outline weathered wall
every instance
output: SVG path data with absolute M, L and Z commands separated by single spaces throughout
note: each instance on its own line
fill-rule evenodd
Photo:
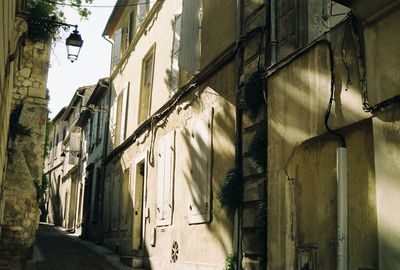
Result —
M 11 110 L 11 106 L 12 94 L 14 86 L 14 71 L 18 68 L 16 65 L 16 61 L 12 62 L 11 56 L 17 54 L 20 48 L 18 41 L 21 36 L 27 29 L 27 24 L 23 19 L 16 16 L 17 6 L 17 1 L 11 1 L 2 1 L 0 4 L 0 11 L 2 15 L 0 21 L 0 116 L 3 120 L 0 124 L 0 223 L 2 224 L 4 206 L 5 202 L 4 186 L 5 184 L 4 177 L 6 172 L 7 160 L 7 146 L 9 130 L 9 118 Z M 1 230 L 2 226 L 0 224 L 0 238 L 1 238 Z
M 50 47 L 50 43 L 34 43 L 27 41 L 23 51 L 23 68 L 17 72 L 14 94 L 14 104 L 24 104 L 19 119 L 19 123 L 31 130 L 30 135 L 26 136 L 17 135 L 16 139 L 11 143 L 12 151 L 11 159 L 7 167 L 5 191 L 6 197 L 6 205 L 4 215 L 4 234 L 1 240 L 1 249 L 17 253 L 24 253 L 29 249 L 34 239 L 39 219 L 39 213 L 35 190 L 34 181 L 41 183 L 43 168 L 43 159 L 45 128 L 47 116 L 46 84 Z
M 333 136 L 328 134 L 311 139 L 296 147 L 287 165 L 287 178 L 283 179 L 286 190 L 287 226 L 293 228 L 287 232 L 292 237 L 296 250 L 292 251 L 298 256 L 300 249 L 305 253 L 309 252 L 313 256 L 312 260 L 319 269 L 336 269 L 337 205 L 336 198 L 337 194 L 336 169 L 336 149 L 341 146 L 339 140 Z M 362 268 L 373 269 L 378 268 L 378 243 L 377 230 L 375 181 L 372 121 L 370 119 L 340 130 L 345 137 L 348 151 L 348 180 L 349 226 L 349 269 L 358 269 Z M 298 269 L 295 261 L 293 269 Z
M 294 257 L 294 241 L 290 232 L 290 225 L 289 207 L 286 195 L 288 191 L 287 178 L 285 170 L 292 154 L 298 145 L 311 138 L 326 133 L 324 122 L 325 113 L 327 109 L 331 90 L 330 84 L 331 80 L 331 74 L 329 57 L 330 50 L 326 43 L 320 43 L 311 47 L 303 54 L 295 58 L 267 78 L 268 100 L 268 201 L 269 208 L 268 219 L 268 259 L 269 267 L 273 269 L 284 269 L 293 267 Z M 330 128 L 335 129 L 350 125 L 369 117 L 362 109 L 361 93 L 359 79 L 358 65 L 355 54 L 353 40 L 346 30 L 346 23 L 331 30 L 330 37 L 336 37 L 331 39 L 334 64 L 335 80 L 335 92 L 329 122 Z M 347 72 L 345 63 L 349 69 L 351 84 L 347 84 Z M 342 54 L 343 48 L 345 48 L 345 58 L 343 63 Z
M 400 206 L 399 194 L 400 190 L 399 180 L 400 176 L 400 138 L 399 134 L 400 128 L 399 116 L 400 112 L 398 109 L 394 111 L 385 113 L 385 117 L 374 118 L 373 125 L 375 160 L 376 188 L 377 197 L 376 200 L 377 205 L 379 240 L 379 269 L 398 269 L 400 266 L 400 232 L 399 228 L 400 220 L 396 214 Z
M 232 251 L 233 216 L 227 216 L 226 211 L 219 206 L 216 195 L 226 170 L 233 167 L 234 153 L 233 141 L 234 135 L 234 113 L 233 98 L 230 91 L 234 86 L 232 77 L 234 73 L 234 65 L 230 64 L 208 81 L 188 95 L 166 119 L 163 125 L 156 130 L 154 137 L 154 146 L 151 145 L 151 138 L 146 131 L 122 156 L 120 160 L 110 162 L 107 167 L 106 179 L 110 178 L 111 184 L 106 186 L 105 197 L 109 205 L 105 205 L 105 218 L 109 219 L 105 235 L 105 244 L 112 249 L 118 249 L 122 255 L 136 254 L 131 252 L 132 242 L 132 208 L 127 209 L 130 218 L 128 228 L 119 223 L 121 212 L 117 214 L 117 226 L 113 214 L 113 188 L 120 183 L 113 183 L 115 173 L 122 173 L 126 168 L 134 168 L 139 156 L 146 157 L 152 150 L 155 157 L 156 163 L 151 163 L 150 158 L 146 159 L 147 173 L 143 214 L 150 213 L 143 223 L 144 237 L 144 253 L 146 265 L 152 269 L 172 269 L 177 267 L 181 269 L 222 269 L 225 259 Z M 189 203 L 201 187 L 192 182 L 190 168 L 190 156 L 194 153 L 190 152 L 190 137 L 188 130 L 198 116 L 211 111 L 212 106 L 214 111 L 212 127 L 213 151 L 211 205 L 212 221 L 191 226 L 188 222 L 188 215 Z M 175 151 L 175 175 L 173 184 L 174 204 L 173 208 L 172 225 L 158 227 L 156 223 L 157 204 L 157 158 L 159 153 L 158 144 L 165 134 L 176 130 Z M 179 258 L 177 263 L 171 263 L 171 250 L 174 239 L 179 243 Z M 134 191 L 135 172 L 131 170 L 129 201 L 131 205 L 135 200 Z M 155 246 L 151 246 L 152 232 L 154 228 L 156 240 Z

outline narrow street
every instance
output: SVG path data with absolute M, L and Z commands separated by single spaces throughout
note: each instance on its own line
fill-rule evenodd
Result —
M 42 270 L 108 270 L 115 269 L 101 255 L 96 253 L 81 243 L 78 238 L 73 238 L 68 236 L 51 225 L 40 224 L 40 226 L 37 234 L 36 243 L 39 248 L 41 255 L 44 257 L 42 261 L 37 262 L 33 269 Z

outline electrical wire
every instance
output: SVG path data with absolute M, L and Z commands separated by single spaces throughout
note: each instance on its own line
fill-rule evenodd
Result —
M 149 4 L 157 2 L 158 1 L 148 1 L 144 2 L 121 5 L 80 5 L 71 3 L 67 3 L 55 0 L 54 1 L 48 0 L 39 0 L 42 2 L 64 6 L 74 7 L 87 8 L 107 8 L 122 7 L 126 7 L 144 5 Z

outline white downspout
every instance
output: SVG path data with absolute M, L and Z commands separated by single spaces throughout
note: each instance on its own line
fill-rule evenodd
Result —
M 347 167 L 347 148 L 343 147 L 339 147 L 337 150 L 337 270 L 348 270 L 348 190 Z

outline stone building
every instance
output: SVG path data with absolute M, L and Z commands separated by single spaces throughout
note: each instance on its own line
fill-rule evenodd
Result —
M 63 158 L 61 157 L 62 151 L 62 141 L 64 140 L 66 132 L 66 123 L 61 120 L 67 107 L 63 107 L 51 121 L 50 140 L 48 155 L 46 156 L 44 168 L 44 174 L 47 179 L 48 187 L 47 187 L 45 207 L 45 221 L 61 227 L 61 219 L 62 219 L 60 210 L 61 208 L 60 190 L 61 179 L 63 176 Z
M 230 213 L 220 206 L 216 196 L 227 169 L 234 167 L 235 145 L 235 70 L 234 58 L 235 46 L 235 2 L 191 1 L 160 1 L 154 2 L 140 1 L 138 6 L 123 6 L 128 1 L 118 1 L 103 33 L 114 42 L 110 80 L 111 100 L 108 130 L 109 140 L 105 160 L 105 174 L 102 178 L 103 188 L 99 191 L 103 202 L 100 209 L 104 244 L 121 254 L 121 259 L 130 265 L 156 269 L 222 269 L 226 259 L 234 250 L 234 213 Z
M 52 136 L 50 149 L 46 167 L 44 173 L 48 180 L 49 186 L 47 190 L 47 200 L 46 205 L 47 221 L 63 227 L 71 231 L 80 230 L 82 222 L 85 179 L 82 175 L 85 171 L 82 166 L 82 150 L 83 132 L 81 128 L 77 123 L 80 115 L 84 109 L 86 103 L 93 91 L 94 86 L 84 86 L 77 89 L 71 100 L 69 105 L 61 110 L 52 121 Z
M 0 5 L 0 11 L 2 15 L 0 20 L 1 30 L 0 35 L 0 117 L 5 121 L 1 121 L 0 128 L 0 239 L 3 225 L 3 213 L 5 201 L 4 187 L 5 185 L 5 177 L 8 154 L 7 150 L 9 134 L 9 120 L 11 109 L 12 94 L 14 87 L 14 82 L 16 78 L 16 72 L 18 69 L 18 64 L 15 57 L 19 55 L 22 48 L 21 43 L 22 37 L 27 30 L 27 24 L 24 18 L 25 16 L 25 1 L 9 0 L 11 1 L 2 1 Z
M 35 185 L 40 186 L 42 181 L 44 154 L 45 128 L 47 117 L 47 107 L 46 86 L 51 43 L 26 39 L 25 44 L 17 59 L 19 67 L 16 73 L 12 103 L 12 111 L 10 115 L 10 136 L 8 144 L 9 160 L 6 168 L 5 181 L 5 202 L 3 226 L 3 233 L 1 239 L 1 250 L 17 254 L 24 254 L 29 251 L 34 240 L 39 221 L 38 194 Z
M 102 187 L 101 177 L 104 173 L 103 169 L 104 155 L 106 148 L 108 139 L 108 135 L 106 127 L 108 118 L 110 91 L 108 78 L 104 78 L 99 80 L 92 93 L 87 100 L 84 108 L 81 112 L 76 124 L 76 126 L 81 127 L 82 133 L 80 163 L 80 180 L 84 185 L 83 210 L 81 219 L 79 221 L 82 225 L 82 237 L 100 243 L 102 235 L 101 223 L 98 219 L 102 216 L 99 212 L 100 204 L 102 200 L 102 195 L 99 191 Z

